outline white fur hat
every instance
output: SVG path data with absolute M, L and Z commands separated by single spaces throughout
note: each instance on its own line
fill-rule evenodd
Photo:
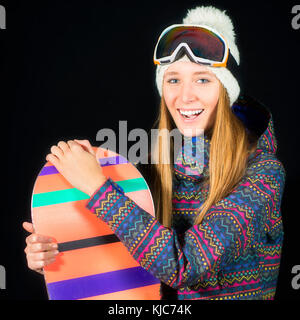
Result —
M 183 20 L 183 24 L 197 25 L 206 26 L 212 28 L 224 37 L 227 42 L 230 52 L 238 66 L 240 62 L 239 51 L 235 42 L 235 34 L 232 22 L 228 15 L 223 11 L 211 6 L 202 6 L 189 10 L 186 16 Z M 208 67 L 216 76 L 227 90 L 231 107 L 237 99 L 240 92 L 240 86 L 236 78 L 228 68 L 220 67 Z M 164 74 L 170 65 L 170 64 L 167 65 L 157 66 L 156 73 L 156 83 L 160 96 L 162 95 L 162 87 Z M 187 59 L 185 55 L 183 59 Z

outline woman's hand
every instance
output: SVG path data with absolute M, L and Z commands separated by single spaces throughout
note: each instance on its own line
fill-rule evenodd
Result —
M 26 243 L 27 245 L 24 251 L 25 251 L 27 260 L 27 264 L 30 269 L 42 274 L 43 274 L 43 267 L 55 262 L 57 256 L 59 252 L 57 243 L 53 242 L 52 238 L 46 236 L 35 234 L 33 229 L 33 225 L 28 222 L 23 222 L 23 228 L 27 231 L 31 233 L 26 239 Z
M 107 179 L 102 173 L 102 169 L 96 158 L 95 153 L 87 140 L 71 140 L 67 142 L 61 141 L 55 146 L 51 147 L 51 154 L 47 155 L 46 159 L 51 162 L 64 177 L 76 188 L 91 196 Z

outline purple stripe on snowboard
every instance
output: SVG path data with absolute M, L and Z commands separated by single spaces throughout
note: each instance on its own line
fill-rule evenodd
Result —
M 120 164 L 128 163 L 127 159 L 121 156 L 118 156 L 114 157 L 110 157 L 98 159 L 99 162 L 102 167 L 105 166 Z M 48 167 L 43 167 L 43 168 L 40 173 L 39 176 L 55 174 L 59 173 L 57 169 L 53 166 L 46 166 Z
M 141 267 L 130 268 L 116 271 L 99 274 L 83 277 L 61 281 L 51 283 L 47 284 L 49 298 L 52 300 L 74 300 L 96 296 L 115 292 L 137 288 L 160 283 L 160 281 L 153 276 L 151 274 Z

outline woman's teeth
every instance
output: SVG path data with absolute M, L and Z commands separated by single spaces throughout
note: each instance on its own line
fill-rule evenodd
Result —
M 180 114 L 186 118 L 195 118 L 200 114 L 201 114 L 204 109 L 192 110 L 189 111 L 185 110 L 179 109 Z

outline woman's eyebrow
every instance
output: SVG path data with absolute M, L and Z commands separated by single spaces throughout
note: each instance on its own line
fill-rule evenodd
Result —
M 205 74 L 210 75 L 210 72 L 208 71 L 196 71 L 198 72 L 194 72 L 193 75 L 200 75 Z M 165 75 L 170 76 L 177 75 L 181 73 L 173 71 L 168 72 L 168 70 L 165 74 Z
M 167 72 L 164 74 L 169 76 L 170 75 L 178 75 L 179 73 L 174 71 L 172 72 Z
M 208 71 L 197 71 L 199 72 L 195 72 L 194 75 L 200 75 L 205 74 L 210 75 L 210 72 Z

